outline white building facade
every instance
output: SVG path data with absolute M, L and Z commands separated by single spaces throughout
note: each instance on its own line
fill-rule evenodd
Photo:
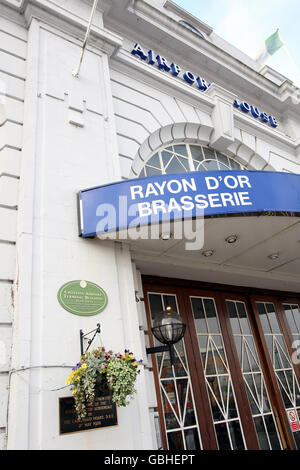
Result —
M 1 0 L 0 9 L 0 118 L 0 445 L 2 449 L 155 449 L 186 450 L 213 449 L 299 449 L 300 372 L 297 360 L 293 360 L 293 341 L 300 339 L 300 220 L 300 203 L 276 213 L 276 202 L 268 212 L 245 214 L 242 210 L 234 217 L 210 217 L 204 220 L 204 244 L 198 251 L 185 251 L 184 242 L 171 236 L 164 240 L 103 240 L 79 235 L 77 194 L 84 189 L 158 175 L 212 171 L 251 171 L 281 172 L 282 178 L 300 174 L 300 139 L 299 90 L 285 77 L 268 67 L 262 67 L 216 35 L 211 28 L 168 0 L 99 0 L 78 76 L 74 77 L 93 4 L 92 0 Z M 139 391 L 129 407 L 118 409 L 118 425 L 67 434 L 60 433 L 59 398 L 71 396 L 64 380 L 80 356 L 79 331 L 89 332 L 101 323 L 101 342 L 113 351 L 129 348 L 144 361 L 137 385 Z M 145 348 L 152 344 L 151 319 L 169 304 L 182 315 L 188 328 L 184 340 L 176 347 L 177 367 L 170 367 L 167 355 L 147 356 Z M 108 306 L 96 316 L 75 316 L 61 307 L 56 294 L 63 284 L 77 279 L 94 282 L 106 291 Z M 277 187 L 278 194 L 285 194 L 287 187 Z

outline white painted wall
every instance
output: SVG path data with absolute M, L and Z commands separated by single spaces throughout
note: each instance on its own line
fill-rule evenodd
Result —
M 146 360 L 138 320 L 131 260 L 128 249 L 94 240 L 83 240 L 78 237 L 77 214 L 77 192 L 82 189 L 120 179 L 120 174 L 110 84 L 110 74 L 107 53 L 112 47 L 110 42 L 86 51 L 80 77 L 74 79 L 72 72 L 80 55 L 79 41 L 44 22 L 37 21 L 33 12 L 28 28 L 28 47 L 20 191 L 20 195 L 4 193 L 9 203 L 19 206 L 17 229 L 5 228 L 8 238 L 17 238 L 17 254 L 14 246 L 6 243 L 4 252 L 0 243 L 0 256 L 6 259 L 6 271 L 1 275 L 13 280 L 16 255 L 18 269 L 14 320 L 12 362 L 10 368 L 7 359 L 3 366 L 6 372 L 11 368 L 8 434 L 8 449 L 138 449 L 155 447 L 147 400 L 148 381 L 143 370 L 138 379 L 139 394 L 129 407 L 118 410 L 118 426 L 71 435 L 59 436 L 58 397 L 70 396 L 70 390 L 63 388 L 71 367 L 80 359 L 79 330 L 90 331 L 100 321 L 103 345 L 119 352 L 129 348 Z M 58 289 L 63 283 L 76 279 L 87 279 L 100 285 L 107 293 L 109 300 L 107 309 L 100 316 L 86 318 L 74 316 L 62 309 L 57 300 Z M 11 347 L 11 328 L 3 328 L 3 340 L 7 349 Z M 5 418 L 7 400 L 3 400 L 0 410 Z M 16 108 L 16 122 L 20 117 L 20 111 Z M 9 291 L 2 294 L 8 298 Z
M 19 197 L 19 183 L 22 142 L 22 133 L 24 102 L 24 89 L 26 70 L 27 31 L 19 18 L 15 17 L 9 21 L 5 16 L 0 15 L 0 38 L 1 42 L 0 63 L 0 404 L 0 449 L 4 449 L 6 445 L 7 427 L 7 411 L 9 380 L 9 373 L 11 365 L 12 333 L 14 298 L 14 284 L 16 277 L 16 250 L 17 228 L 17 213 Z
M 146 448 L 151 446 L 150 425 L 144 394 L 140 393 L 134 403 L 127 408 L 118 410 L 119 425 L 115 428 L 94 431 L 81 434 L 58 436 L 58 397 L 71 395 L 68 389 L 61 390 L 72 365 L 79 360 L 79 330 L 90 331 L 100 320 L 102 332 L 102 340 L 106 347 L 115 350 L 133 349 L 138 357 L 142 352 L 131 268 L 130 256 L 114 245 L 103 244 L 97 240 L 83 240 L 78 237 L 76 195 L 78 190 L 120 179 L 115 139 L 114 118 L 112 111 L 108 58 L 105 51 L 86 51 L 84 62 L 79 78 L 74 78 L 71 73 L 81 52 L 77 41 L 73 40 L 51 27 L 40 25 L 33 17 L 29 29 L 28 60 L 29 72 L 26 100 L 23 154 L 26 161 L 21 170 L 21 208 L 18 235 L 18 256 L 23 268 L 19 273 L 18 295 L 15 325 L 13 368 L 29 367 L 28 371 L 13 373 L 11 379 L 11 399 L 8 444 L 8 448 L 53 449 L 113 449 Z M 66 282 L 75 279 L 87 279 L 100 285 L 107 293 L 109 299 L 108 308 L 98 317 L 83 318 L 74 316 L 61 308 L 56 298 L 59 287 Z M 139 388 L 145 388 L 143 374 L 139 379 Z M 23 432 L 28 426 L 28 433 Z

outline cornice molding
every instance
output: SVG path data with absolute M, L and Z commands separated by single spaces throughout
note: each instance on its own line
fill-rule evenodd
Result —
M 22 8 L 22 4 L 23 4 L 25 0 L 1 0 L 1 2 L 2 4 L 11 8 L 15 10 L 20 10 Z
M 70 14 L 70 12 L 66 13 L 55 5 L 51 5 L 43 0 L 24 0 L 27 2 L 24 5 L 23 13 L 27 27 L 29 27 L 33 19 L 36 19 L 67 34 L 72 36 L 77 39 L 79 38 L 83 40 L 86 31 L 88 20 L 88 14 L 86 20 L 84 20 L 78 16 Z M 105 29 L 93 25 L 90 32 L 89 43 L 94 47 L 104 52 L 110 56 L 118 50 L 122 45 L 122 38 L 116 34 Z
M 293 94 L 297 88 L 287 78 L 282 76 L 285 81 L 280 86 L 270 79 L 240 60 L 213 43 L 209 40 L 199 40 L 193 33 L 180 27 L 180 34 L 178 22 L 160 10 L 140 0 L 135 0 L 134 5 L 129 4 L 127 11 L 132 14 L 159 29 L 164 36 L 164 44 L 169 40 L 175 50 L 178 45 L 182 50 L 186 48 L 188 52 L 188 57 L 192 57 L 196 58 L 202 56 L 205 62 L 210 61 L 214 67 L 219 69 L 221 74 L 222 70 L 232 73 L 245 83 L 245 87 L 251 85 L 255 93 L 261 93 L 268 94 L 282 108 L 281 104 L 289 98 L 289 93 Z M 133 34 L 130 30 L 122 25 L 121 28 L 128 34 Z M 117 23 L 115 18 L 111 17 L 113 26 L 117 28 Z M 143 39 L 145 43 L 152 39 L 144 35 Z M 155 41 L 155 30 L 153 36 Z
M 1 4 L 1 16 L 21 26 L 26 27 L 24 18 L 20 13 L 20 8 L 13 7 L 8 1 L 4 0 L 3 0 L 3 4 Z
M 297 119 L 299 112 L 297 104 L 293 99 L 299 89 L 292 84 L 290 80 L 285 80 L 280 86 L 268 78 L 224 51 L 209 40 L 199 40 L 193 33 L 178 26 L 178 22 L 162 11 L 141 0 L 122 0 L 122 4 L 112 0 L 103 0 L 99 3 L 98 14 L 104 14 L 104 19 L 109 27 L 103 29 L 93 24 L 88 45 L 106 53 L 110 56 L 116 54 L 122 45 L 123 39 L 120 35 L 125 33 L 129 39 L 135 36 L 135 40 L 149 43 L 158 48 L 160 43 L 163 54 L 167 52 L 169 47 L 170 54 L 176 55 L 176 49 L 184 59 L 184 62 L 192 67 L 191 60 L 193 59 L 196 68 L 206 62 L 208 72 L 213 73 L 212 69 L 218 70 L 218 75 L 226 77 L 227 82 L 232 76 L 232 89 L 251 89 L 251 93 L 263 96 L 266 108 L 270 104 L 274 113 L 287 113 Z M 45 23 L 78 40 L 83 40 L 88 21 L 92 0 L 84 2 L 86 6 L 86 19 L 60 6 L 51 0 L 2 0 L 4 15 L 14 21 L 29 27 L 33 17 Z M 140 18 L 152 27 L 142 36 L 141 28 L 134 31 L 126 21 L 122 22 L 122 15 L 129 14 L 135 18 Z M 177 6 L 168 0 L 165 5 L 174 9 Z M 267 68 L 263 68 L 262 73 L 268 72 Z M 163 42 L 159 39 L 161 35 L 165 38 Z M 238 98 L 243 99 L 242 92 Z M 217 82 L 216 78 L 212 79 Z
M 18 24 L 23 24 L 24 27 L 29 28 L 33 19 L 37 20 L 77 39 L 83 40 L 84 38 L 90 14 L 89 5 L 86 3 L 87 11 L 86 19 L 61 7 L 53 2 L 46 0 L 0 0 L 5 4 L 3 5 L 5 16 L 14 21 L 18 20 Z M 89 44 L 110 56 L 116 52 L 122 45 L 123 40 L 121 36 L 104 28 L 99 27 L 93 24 L 90 31 Z M 104 9 L 99 8 L 98 11 L 102 14 Z

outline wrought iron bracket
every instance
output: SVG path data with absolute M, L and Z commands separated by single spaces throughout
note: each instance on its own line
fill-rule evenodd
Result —
M 149 348 L 146 348 L 146 353 L 149 354 L 153 354 L 161 352 L 164 352 L 169 350 L 169 346 L 165 345 L 167 346 L 161 346 Z
M 97 328 L 87 333 L 84 333 L 81 329 L 80 332 L 80 347 L 81 355 L 84 355 L 88 350 L 94 340 L 97 333 L 100 334 L 101 330 L 100 328 L 100 324 L 98 322 L 97 327 Z M 88 339 L 88 344 L 86 349 L 84 352 L 83 344 L 83 340 L 89 335 L 91 334 L 94 333 L 93 337 L 90 339 Z
M 171 364 L 174 365 L 175 361 L 174 349 L 173 344 L 167 344 L 169 345 L 153 347 L 149 348 L 146 348 L 146 353 L 148 354 L 152 354 L 169 351 L 170 355 Z

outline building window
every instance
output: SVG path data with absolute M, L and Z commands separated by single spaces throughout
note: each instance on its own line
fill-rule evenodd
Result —
M 200 37 L 204 39 L 205 39 L 202 33 L 195 27 L 189 23 L 183 20 L 180 20 L 179 23 L 180 24 L 191 31 L 196 34 Z
M 177 144 L 175 145 L 171 145 L 157 152 L 148 159 L 139 176 L 142 177 L 163 174 L 181 173 L 193 171 L 233 170 L 244 170 L 244 167 L 234 159 L 205 146 L 193 144 Z

